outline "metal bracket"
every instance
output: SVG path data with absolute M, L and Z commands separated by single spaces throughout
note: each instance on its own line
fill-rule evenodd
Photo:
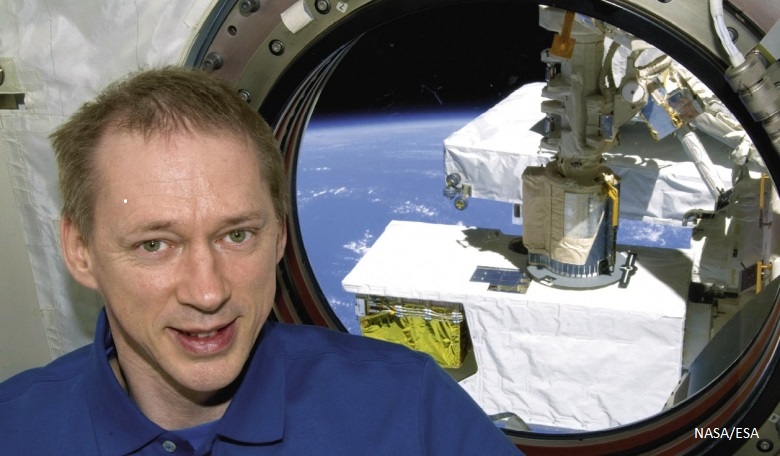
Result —
M 9 58 L 0 57 L 0 109 L 24 109 L 24 101 L 25 95 L 21 89 L 16 73 L 13 60 Z
M 635 274 L 637 267 L 635 266 L 637 254 L 634 252 L 628 252 L 626 260 L 624 265 L 619 268 L 622 272 L 618 287 L 619 288 L 627 288 L 629 284 L 630 278 Z

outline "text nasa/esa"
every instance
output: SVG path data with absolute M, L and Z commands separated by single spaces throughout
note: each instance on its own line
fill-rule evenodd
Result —
M 731 428 L 695 428 L 695 438 L 705 438 L 726 439 L 730 440 L 735 439 L 741 439 L 760 438 L 757 428 L 737 427 L 733 427 Z

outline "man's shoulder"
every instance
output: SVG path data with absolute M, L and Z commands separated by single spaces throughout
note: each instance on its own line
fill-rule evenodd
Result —
M 61 396 L 70 385 L 80 381 L 87 370 L 90 349 L 88 345 L 58 358 L 45 366 L 26 370 L 0 383 L 0 404 L 6 404 L 13 402 L 36 400 L 51 400 L 45 395 L 50 394 Z
M 280 323 L 271 323 L 270 333 L 283 344 L 285 354 L 288 359 L 305 358 L 313 358 L 327 356 L 340 358 L 347 361 L 387 364 L 408 364 L 422 366 L 429 362 L 430 357 L 424 354 L 413 351 L 401 345 L 352 334 L 344 333 L 331 329 L 309 325 L 299 325 Z
M 2 436 L 3 454 L 97 454 L 87 399 L 89 392 L 84 381 L 89 371 L 90 347 L 85 347 L 65 355 L 43 367 L 28 370 L 18 374 L 0 384 L 0 427 Z

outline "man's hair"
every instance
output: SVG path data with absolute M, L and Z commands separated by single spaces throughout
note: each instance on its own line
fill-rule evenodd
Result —
M 277 218 L 282 222 L 287 215 L 289 194 L 281 155 L 272 131 L 268 124 L 240 98 L 235 90 L 223 80 L 203 71 L 173 66 L 137 72 L 111 84 L 93 101 L 86 103 L 50 136 L 58 164 L 60 189 L 63 200 L 62 217 L 72 219 L 77 229 L 87 243 L 93 235 L 94 209 L 100 179 L 95 164 L 96 147 L 107 132 L 117 130 L 141 134 L 148 140 L 157 137 L 165 137 L 174 133 L 200 133 L 249 139 L 255 150 L 261 174 L 268 184 Z

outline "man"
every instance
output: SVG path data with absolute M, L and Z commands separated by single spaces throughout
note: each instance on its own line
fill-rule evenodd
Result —
M 105 301 L 93 344 L 59 358 L 46 367 L 24 372 L 0 385 L 0 438 L 3 454 L 48 455 L 134 454 L 359 455 L 506 455 L 519 453 L 455 382 L 427 357 L 398 346 L 317 328 L 267 322 L 275 292 L 275 270 L 286 243 L 287 192 L 281 159 L 270 128 L 228 85 L 204 73 L 185 69 L 163 68 L 139 73 L 110 87 L 52 134 L 64 203 L 61 226 L 62 256 L 76 281 L 99 292 Z

